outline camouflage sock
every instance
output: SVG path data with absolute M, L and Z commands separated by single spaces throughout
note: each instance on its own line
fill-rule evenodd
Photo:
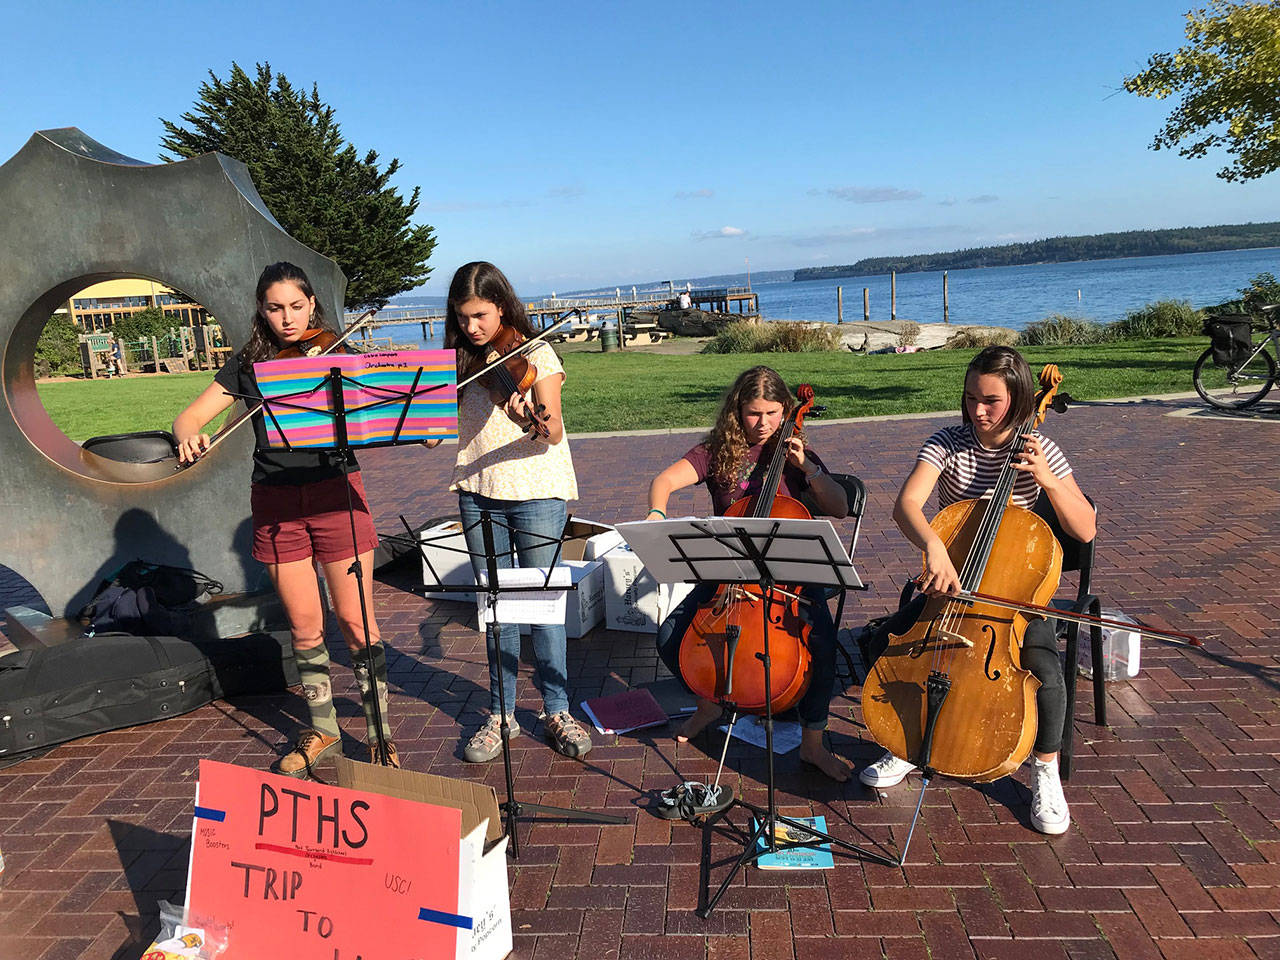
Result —
M 353 669 L 361 694 L 361 698 L 367 725 L 367 739 L 371 744 L 376 740 L 376 727 L 373 710 L 370 676 L 368 661 L 363 651 L 353 655 Z M 378 705 L 381 715 L 383 738 L 389 738 L 391 734 L 388 716 L 388 697 L 386 655 L 383 643 L 374 643 L 370 647 L 373 663 L 373 675 L 377 682 L 378 694 Z
M 314 648 L 307 650 L 293 650 L 310 714 L 311 727 L 327 736 L 340 736 L 335 707 L 333 703 L 330 673 L 330 658 L 324 642 Z

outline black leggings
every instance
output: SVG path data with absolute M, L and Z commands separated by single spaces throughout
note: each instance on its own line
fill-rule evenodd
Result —
M 810 729 L 825 729 L 835 681 L 835 628 L 827 602 L 821 590 L 813 591 L 805 587 L 800 594 L 811 602 L 803 608 L 811 626 L 809 640 L 812 668 L 809 686 L 797 705 L 803 726 Z M 680 642 L 699 608 L 714 596 L 717 584 L 700 584 L 668 615 L 659 628 L 657 639 L 658 651 L 663 662 L 676 677 L 681 677 L 678 660 Z
M 1061 749 L 1066 717 L 1066 691 L 1063 665 L 1059 655 L 1055 621 L 1036 618 L 1029 623 L 1024 634 L 1021 655 L 1022 667 L 1032 673 L 1041 684 L 1036 694 L 1037 712 L 1037 735 L 1033 750 L 1042 753 L 1056 753 Z M 887 649 L 889 634 L 899 635 L 907 631 L 918 619 L 927 598 L 919 594 L 880 625 L 868 641 L 868 668 Z

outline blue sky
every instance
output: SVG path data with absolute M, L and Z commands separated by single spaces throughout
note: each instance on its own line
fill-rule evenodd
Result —
M 1242 186 L 1215 178 L 1224 157 L 1193 161 L 1147 148 L 1170 106 L 1125 94 L 1120 83 L 1152 54 L 1179 46 L 1189 0 L 1058 4 L 925 2 L 741 3 L 334 3 L 53 3 L 9 7 L 8 50 L 0 65 L 0 157 L 9 157 L 39 128 L 74 125 L 116 150 L 145 160 L 158 158 L 162 118 L 175 120 L 190 107 L 206 74 L 266 61 L 300 87 L 316 82 L 351 143 L 403 162 L 397 185 L 423 188 L 418 219 L 435 227 L 439 240 L 425 294 L 443 294 L 454 267 L 473 259 L 494 260 L 524 294 L 724 273 L 771 270 L 1077 233 L 1280 219 L 1279 174 Z

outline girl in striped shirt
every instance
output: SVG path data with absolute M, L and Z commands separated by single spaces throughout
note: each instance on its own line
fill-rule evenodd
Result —
M 924 553 L 924 574 L 919 584 L 924 596 L 954 595 L 961 590 L 960 579 L 943 542 L 924 517 L 923 506 L 936 488 L 939 510 L 959 500 L 989 497 L 1019 429 L 1031 416 L 1036 385 L 1026 360 L 1012 347 L 993 346 L 980 351 L 967 368 L 962 403 L 963 424 L 938 431 L 926 441 L 896 500 L 893 517 L 907 538 Z M 1043 618 L 1031 619 L 1023 636 L 1022 663 L 1040 682 L 1037 698 L 1038 730 L 1034 748 L 1031 823 L 1041 833 L 1061 834 L 1071 821 L 1058 774 L 1058 759 L 1065 719 L 1065 686 L 1054 625 Z M 1030 510 L 1041 492 L 1048 497 L 1065 533 L 1087 543 L 1096 533 L 1095 511 L 1077 485 L 1066 457 L 1050 439 L 1031 432 L 1014 455 L 1012 466 L 1018 472 L 1013 491 L 1013 504 Z M 858 775 L 867 786 L 884 787 L 896 784 L 917 768 L 888 752 Z M 925 596 L 899 611 L 877 634 L 881 641 L 904 632 L 916 621 Z

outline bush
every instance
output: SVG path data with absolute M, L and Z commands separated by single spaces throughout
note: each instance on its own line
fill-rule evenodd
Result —
M 78 330 L 65 314 L 54 314 L 46 324 L 37 343 L 34 356 L 35 376 L 42 377 L 83 373 L 79 350 Z
M 1280 283 L 1272 273 L 1264 272 L 1252 278 L 1249 287 L 1240 290 L 1246 308 L 1252 311 L 1263 305 L 1275 303 L 1280 303 Z
M 1122 340 L 1198 336 L 1202 333 L 1203 317 L 1188 301 L 1162 300 L 1128 312 L 1124 318 L 1108 326 L 1112 338 Z
M 913 345 L 917 342 L 921 329 L 919 324 L 914 321 L 906 320 L 902 322 L 898 337 L 898 345 L 902 347 L 908 347 Z
M 1107 328 L 1093 320 L 1061 314 L 1053 314 L 1029 325 L 1021 332 L 1020 343 L 1029 346 L 1052 345 L 1084 345 L 1105 342 L 1110 338 Z
M 1017 346 L 1020 342 L 1020 333 L 1004 328 L 965 327 L 959 330 L 949 338 L 944 345 L 946 349 L 982 349 L 988 346 Z
M 733 322 L 724 327 L 703 348 L 701 352 L 711 354 L 781 352 L 818 352 L 839 349 L 840 338 L 833 325 L 823 324 L 813 325 L 787 322 L 765 323 Z
M 168 337 L 170 329 L 178 325 L 178 320 L 167 316 L 159 307 L 150 307 L 124 317 L 113 325 L 113 334 L 118 339 L 132 341 L 143 339 L 148 341 L 152 337 L 163 339 Z

